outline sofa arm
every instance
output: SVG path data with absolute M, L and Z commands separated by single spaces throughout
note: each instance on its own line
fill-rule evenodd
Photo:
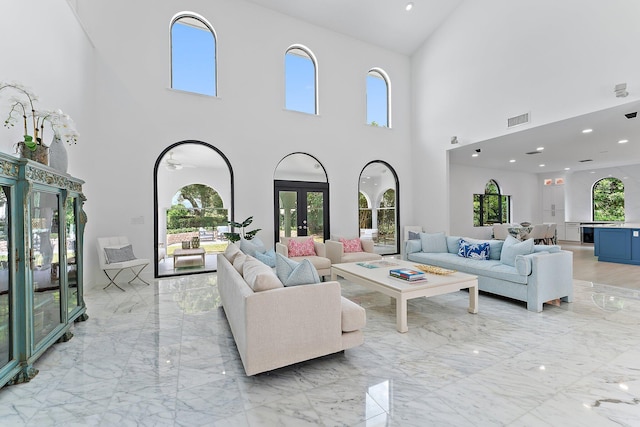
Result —
M 281 288 L 255 293 L 246 298 L 246 351 L 244 361 L 246 372 L 250 375 L 327 354 L 340 351 L 342 344 L 342 308 L 340 284 L 334 280 L 319 284 L 305 285 Z
M 325 243 L 326 253 L 326 257 L 330 259 L 331 264 L 337 264 L 342 262 L 342 258 L 344 254 L 344 246 L 341 242 L 332 240 L 326 240 Z
M 321 242 L 318 242 L 314 241 L 314 245 L 315 251 L 317 256 L 322 257 L 326 257 L 326 251 L 325 244 Z
M 275 246 L 276 252 L 277 253 L 279 253 L 284 256 L 288 258 L 288 247 L 282 243 L 276 242 Z
M 573 301 L 573 253 L 566 250 L 554 253 L 535 253 L 530 255 L 531 263 L 531 274 L 528 278 L 527 285 L 527 308 L 531 311 L 542 311 L 543 302 L 561 298 L 569 303 Z

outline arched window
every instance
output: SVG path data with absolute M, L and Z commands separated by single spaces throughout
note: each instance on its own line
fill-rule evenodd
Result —
M 385 254 L 391 254 L 400 253 L 399 224 L 399 182 L 395 171 L 387 162 L 376 160 L 367 164 L 362 170 L 359 178 L 358 195 L 360 238 L 373 239 L 376 253 Z
M 592 199 L 593 221 L 625 221 L 624 196 L 624 183 L 618 178 L 609 177 L 600 180 L 595 183 L 592 190 Z
M 502 195 L 500 188 L 496 181 L 492 179 L 486 183 L 484 194 L 474 194 L 473 204 L 474 208 L 474 226 L 485 226 L 497 223 L 506 223 L 510 222 L 510 196 Z
M 207 95 L 216 96 L 217 92 L 216 35 L 211 25 L 201 16 L 191 13 L 181 13 L 174 16 L 171 22 L 171 87 L 175 89 Z
M 366 81 L 367 85 L 366 97 L 367 101 L 367 124 L 374 126 L 387 127 L 391 128 L 391 90 L 388 76 L 382 69 L 374 68 L 368 72 Z
M 302 45 L 293 45 L 287 49 L 285 56 L 285 109 L 303 112 L 311 114 L 319 114 L 317 82 L 317 62 L 312 52 Z

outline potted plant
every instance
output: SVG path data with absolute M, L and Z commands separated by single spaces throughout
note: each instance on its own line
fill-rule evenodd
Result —
M 240 233 L 236 232 L 230 232 L 224 233 L 225 238 L 226 238 L 232 243 L 238 242 L 242 238 L 248 240 L 254 239 L 255 235 L 262 229 L 256 229 L 249 231 L 245 231 L 245 228 L 249 226 L 253 222 L 253 217 L 251 216 L 240 223 L 229 220 L 227 222 L 233 229 L 240 228 Z
M 77 141 L 78 134 L 70 117 L 60 110 L 37 110 L 35 104 L 38 99 L 36 95 L 24 86 L 18 83 L 0 82 L 0 92 L 6 89 L 11 89 L 19 94 L 9 99 L 9 115 L 4 121 L 4 126 L 8 129 L 12 128 L 21 118 L 24 125 L 23 140 L 18 143 L 17 151 L 21 156 L 48 165 L 48 148 L 43 141 L 44 132 L 46 122 L 50 125 L 53 131 L 54 140 L 58 139 L 74 145 Z

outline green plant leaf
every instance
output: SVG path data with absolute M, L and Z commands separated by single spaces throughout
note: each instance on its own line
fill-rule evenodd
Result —
M 245 239 L 247 240 L 251 240 L 261 229 L 256 229 L 245 233 Z
M 253 217 L 251 216 L 244 220 L 241 226 L 243 227 L 247 227 L 248 226 L 252 223 L 253 219 Z
M 226 232 L 228 233 L 224 233 L 224 237 L 227 238 L 230 242 L 234 243 L 240 240 L 240 236 L 238 233 L 232 232 Z

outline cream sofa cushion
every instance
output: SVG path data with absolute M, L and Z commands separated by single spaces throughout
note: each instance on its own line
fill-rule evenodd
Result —
M 239 247 L 232 243 L 230 243 L 227 247 L 224 253 L 225 258 L 232 264 L 235 258 L 238 254 L 242 253 Z
M 243 277 L 251 289 L 255 292 L 260 292 L 283 287 L 282 283 L 274 273 L 272 269 L 267 266 L 263 263 L 248 255 L 243 265 Z

